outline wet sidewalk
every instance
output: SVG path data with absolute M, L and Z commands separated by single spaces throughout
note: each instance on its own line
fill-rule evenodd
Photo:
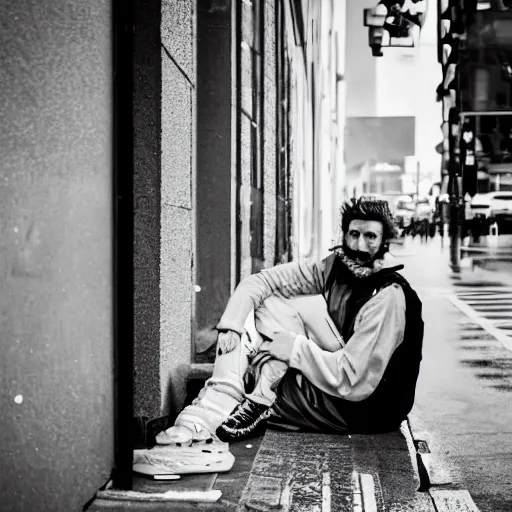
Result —
M 427 246 L 414 242 L 409 243 L 408 253 L 416 255 L 402 257 L 406 267 L 403 272 L 418 291 L 423 301 L 423 313 L 425 321 L 425 336 L 422 367 L 417 388 L 415 405 L 409 419 L 417 434 L 427 442 L 430 453 L 426 456 L 433 469 L 433 482 L 444 488 L 467 489 L 481 512 L 509 512 L 512 508 L 512 482 L 509 476 L 512 471 L 512 411 L 509 406 L 512 390 L 512 354 L 510 346 L 512 332 L 506 328 L 511 318 L 512 298 L 512 275 L 510 263 L 497 265 L 493 260 L 486 268 L 462 268 L 460 274 L 452 274 L 446 266 L 449 256 L 449 246 L 443 252 L 437 239 Z
M 133 492 L 120 492 L 108 490 L 100 492 L 89 511 L 120 511 L 125 510 L 172 511 L 199 510 L 240 512 L 245 511 L 347 511 L 364 512 L 403 510 L 435 512 L 429 492 L 418 492 L 421 485 L 414 456 L 415 447 L 405 422 L 399 431 L 377 435 L 359 435 L 345 436 L 282 432 L 267 430 L 264 435 L 231 445 L 231 450 L 237 460 L 229 473 L 206 475 L 192 475 L 177 481 L 159 482 L 135 478 Z M 165 495 L 168 491 L 197 492 L 197 498 L 178 502 Z M 217 502 L 206 502 L 210 492 L 215 490 L 223 493 Z
M 181 481 L 157 483 L 141 479 L 134 480 L 134 493 L 121 495 L 106 491 L 100 494 L 89 510 L 96 511 L 146 510 L 153 511 L 209 510 L 214 511 L 302 511 L 379 512 L 408 511 L 424 512 L 474 511 L 478 510 L 455 469 L 448 466 L 436 449 L 440 446 L 425 427 L 421 412 L 414 410 L 408 421 L 404 422 L 400 430 L 385 434 L 340 436 L 316 434 L 290 433 L 268 430 L 258 437 L 230 445 L 236 459 L 232 470 L 227 473 L 194 477 L 183 477 Z M 454 307 L 447 301 L 437 301 L 438 294 L 451 293 L 456 282 L 478 279 L 478 272 L 453 276 L 448 265 L 449 247 L 447 239 L 443 250 L 439 238 L 422 245 L 418 239 L 393 250 L 397 262 L 406 264 L 403 274 L 417 290 L 426 305 L 424 318 L 427 323 L 435 323 L 441 309 L 443 318 L 449 318 Z M 178 502 L 167 499 L 163 493 L 173 490 L 199 491 L 198 499 Z M 427 329 L 424 346 L 432 346 L 433 342 L 428 336 L 441 336 L 439 329 Z M 217 502 L 201 502 L 213 489 L 222 493 Z

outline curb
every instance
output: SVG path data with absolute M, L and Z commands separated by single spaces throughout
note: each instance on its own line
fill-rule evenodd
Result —
M 512 256 L 512 248 L 508 247 L 507 248 L 491 247 L 466 247 L 462 246 L 461 249 L 462 252 L 479 253 L 489 253 L 495 255 L 501 255 Z
M 407 427 L 406 437 L 410 437 L 407 443 L 414 448 L 411 451 L 411 458 L 419 480 L 419 492 L 426 492 L 430 495 L 435 512 L 479 512 L 478 508 L 474 502 L 468 490 L 463 488 L 456 474 L 444 464 L 441 457 L 430 449 L 429 442 L 433 438 L 423 427 L 420 421 L 414 414 L 410 414 L 406 421 Z

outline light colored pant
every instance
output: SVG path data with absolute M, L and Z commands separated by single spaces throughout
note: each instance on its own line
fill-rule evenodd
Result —
M 243 334 L 241 342 L 232 352 L 216 356 L 213 374 L 192 404 L 185 408 L 178 417 L 175 424 L 180 425 L 195 424 L 207 429 L 213 433 L 216 429 L 230 414 L 239 402 L 245 398 L 243 377 L 248 367 L 248 357 L 259 349 L 263 340 L 261 335 L 271 339 L 274 333 L 286 331 L 304 335 L 316 343 L 324 350 L 333 351 L 339 350 L 343 345 L 342 338 L 328 314 L 325 300 L 321 295 L 304 296 L 288 299 L 278 295 L 273 295 L 265 300 L 261 306 L 250 314 L 244 326 L 249 334 L 250 340 Z M 262 367 L 260 376 L 253 391 L 247 397 L 258 403 L 270 406 L 275 400 L 276 396 L 272 388 L 284 375 L 288 367 L 286 363 L 276 360 L 270 360 Z

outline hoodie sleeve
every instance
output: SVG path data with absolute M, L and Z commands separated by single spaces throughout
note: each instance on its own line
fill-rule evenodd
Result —
M 251 310 L 259 307 L 265 299 L 273 294 L 278 293 L 287 298 L 302 295 L 321 294 L 324 286 L 325 260 L 318 262 L 314 260 L 304 260 L 306 261 L 282 264 L 249 276 L 242 280 L 229 300 L 226 309 L 217 326 L 217 330 L 232 330 L 241 334 L 245 332 L 244 324 Z
M 357 315 L 354 333 L 344 348 L 335 352 L 324 351 L 312 341 L 300 334 L 296 338 L 290 355 L 290 366 L 298 370 L 314 385 L 326 393 L 352 401 L 361 401 L 371 395 L 381 380 L 388 363 L 395 349 L 402 343 L 405 329 L 405 296 L 400 286 L 394 284 L 385 288 L 378 293 L 363 306 Z

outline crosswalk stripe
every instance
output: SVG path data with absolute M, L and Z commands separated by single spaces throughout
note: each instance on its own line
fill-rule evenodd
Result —
M 512 290 L 510 287 L 468 288 L 463 290 L 459 289 L 449 297 L 452 303 L 462 311 L 473 321 L 502 343 L 507 348 L 512 350 Z M 464 326 L 460 330 L 465 331 Z
M 500 304 L 477 304 L 473 305 L 473 304 L 468 302 L 469 306 L 470 305 L 475 309 L 485 311 L 502 311 L 504 307 L 504 305 Z
M 512 296 L 512 294 L 507 294 L 499 295 L 495 294 L 489 295 L 477 295 L 479 296 L 464 294 L 457 294 L 460 298 L 465 298 L 472 301 L 497 300 L 511 300 Z

